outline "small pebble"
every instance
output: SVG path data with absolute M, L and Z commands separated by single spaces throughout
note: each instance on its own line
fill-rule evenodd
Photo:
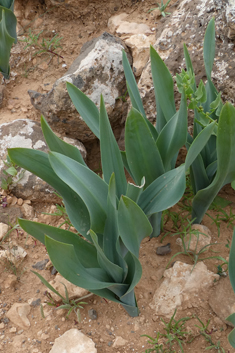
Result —
M 95 309 L 91 309 L 89 310 L 88 311 L 88 316 L 89 316 L 91 320 L 97 320 L 98 316 L 97 311 Z
M 31 266 L 36 269 L 41 270 L 45 269 L 45 267 L 47 263 L 48 261 L 49 263 L 49 259 L 45 259 L 43 260 L 38 262 L 34 265 Z
M 157 255 L 163 256 L 168 254 L 171 253 L 170 243 L 167 244 L 159 247 L 157 247 L 156 251 Z

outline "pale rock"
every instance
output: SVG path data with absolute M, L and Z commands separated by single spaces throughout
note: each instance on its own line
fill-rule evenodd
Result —
M 198 253 L 202 248 L 206 247 L 203 251 L 204 253 L 208 251 L 210 247 L 211 239 L 211 232 L 208 227 L 198 224 L 194 224 L 190 227 L 192 232 L 187 234 L 184 239 L 184 243 L 187 250 L 188 251 L 190 251 Z M 184 247 L 181 238 L 176 239 L 177 244 L 181 246 L 182 250 L 184 250 Z
M 226 324 L 230 326 L 233 326 L 230 322 L 226 321 L 226 318 L 235 312 L 235 294 L 233 290 L 232 286 L 228 277 L 224 278 L 220 278 L 219 283 L 218 283 L 209 299 L 209 304 L 212 309 L 221 320 Z
M 13 337 L 12 345 L 15 349 L 16 353 L 17 351 L 17 349 L 22 347 L 23 342 L 28 338 L 24 335 L 20 334 L 21 335 L 15 335 L 17 336 Z
M 2 240 L 7 233 L 8 231 L 8 225 L 3 223 L 0 223 L 0 241 Z
M 17 276 L 13 275 L 14 274 L 10 274 L 6 277 L 8 278 L 4 281 L 4 285 L 5 289 L 13 289 L 15 286 L 17 282 Z
M 108 21 L 108 27 L 110 32 L 114 34 L 115 34 L 116 30 L 119 26 L 128 16 L 128 14 L 126 13 L 121 13 L 121 14 L 110 17 Z
M 97 353 L 97 349 L 95 348 L 95 344 L 91 339 L 86 336 L 80 331 L 76 329 L 71 329 L 67 331 L 60 337 L 56 338 L 53 347 L 49 353 Z
M 5 325 L 2 321 L 0 324 L 0 329 L 2 329 L 6 326 Z
M 22 198 L 19 198 L 17 202 L 18 205 L 21 206 L 22 206 L 24 201 L 23 200 Z
M 132 52 L 133 62 L 133 70 L 136 77 L 140 76 L 143 70 L 149 59 L 150 53 L 150 45 L 154 44 L 155 40 L 155 36 L 147 36 L 144 34 L 137 34 L 133 35 L 129 38 L 125 40 L 126 45 L 131 48 Z
M 130 36 L 136 34 L 152 34 L 152 32 L 149 26 L 145 24 L 141 23 L 139 25 L 139 23 L 123 21 L 121 23 L 116 30 L 116 33 L 119 35 L 125 36 Z
M 96 139 L 94 135 L 88 127 L 77 111 L 69 96 L 66 86 L 67 82 L 72 83 L 91 99 L 99 109 L 100 101 L 100 96 L 102 93 L 106 108 L 112 127 L 120 129 L 123 125 L 123 120 L 126 116 L 128 107 L 126 103 L 117 98 L 124 94 L 126 88 L 126 84 L 122 62 L 122 50 L 128 50 L 124 42 L 119 38 L 117 38 L 108 33 L 104 32 L 101 36 L 92 40 L 84 45 L 79 56 L 74 61 L 67 72 L 55 82 L 51 90 L 46 95 L 32 90 L 28 91 L 32 103 L 35 108 L 48 119 L 48 123 L 52 125 L 54 130 L 61 134 L 77 138 L 83 142 Z M 127 58 L 131 61 L 129 53 Z
M 11 322 L 20 327 L 24 329 L 28 329 L 30 326 L 30 322 L 27 316 L 30 312 L 30 305 L 26 303 L 14 303 L 10 309 L 6 314 L 6 315 L 10 320 Z
M 1 250 L 0 253 L 0 258 L 4 259 L 4 258 L 11 262 L 15 265 L 21 263 L 27 255 L 27 253 L 22 247 L 18 246 L 13 246 L 9 249 L 5 250 Z
M 126 345 L 128 342 L 128 341 L 124 339 L 120 336 L 116 336 L 116 337 L 112 346 L 115 348 L 121 347 Z
M 13 328 L 10 328 L 9 332 L 11 333 L 15 333 L 17 331 L 16 327 L 11 327 Z
M 25 218 L 29 220 L 33 219 L 35 215 L 35 212 L 33 207 L 26 203 L 25 203 L 21 206 L 21 210 Z
M 4 162 L 6 159 L 8 148 L 13 148 L 18 147 L 38 150 L 44 152 L 48 152 L 48 148 L 45 141 L 40 124 L 37 122 L 27 119 L 19 119 L 8 123 L 0 124 L 0 143 L 1 147 L 0 154 L 0 177 L 4 176 L 2 172 L 5 166 Z M 10 189 L 14 195 L 11 200 L 11 206 L 22 204 L 22 200 L 41 201 L 42 199 L 47 202 L 57 202 L 60 200 L 54 193 L 54 189 L 41 179 L 28 171 L 25 171 L 21 179 L 13 178 L 13 183 L 10 187 Z M 86 151 L 84 146 L 79 142 L 75 141 L 74 143 L 84 158 L 86 157 Z
M 174 312 L 175 308 L 180 307 L 182 303 L 187 301 L 192 302 L 195 296 L 204 291 L 209 294 L 209 289 L 214 285 L 214 281 L 219 279 L 219 275 L 215 274 L 207 269 L 206 265 L 202 262 L 197 263 L 193 270 L 194 265 L 190 265 L 177 261 L 172 268 L 165 270 L 163 275 L 165 279 L 155 293 L 152 301 L 150 306 L 154 311 L 155 314 L 160 316 L 163 315 L 170 318 Z
M 58 273 L 57 273 L 55 277 L 52 281 L 48 282 L 63 296 L 65 296 L 65 289 L 64 285 L 65 285 L 68 291 L 69 299 L 77 298 L 85 296 L 85 295 L 89 294 L 89 291 L 85 289 L 79 287 L 75 285 L 68 281 Z M 53 292 L 48 289 L 47 289 L 56 301 L 57 301 L 61 300 L 62 299 Z

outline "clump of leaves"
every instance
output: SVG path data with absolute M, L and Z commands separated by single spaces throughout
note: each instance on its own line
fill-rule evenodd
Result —
M 63 296 L 41 276 L 41 275 L 34 271 L 31 272 L 35 273 L 45 286 L 61 298 L 60 302 L 56 301 L 48 291 L 45 291 L 45 295 L 47 299 L 46 304 L 50 306 L 52 306 L 56 308 L 56 310 L 61 310 L 63 309 L 68 310 L 66 317 L 67 320 L 69 316 L 73 311 L 76 314 L 78 322 L 81 322 L 81 318 L 80 309 L 84 309 L 82 305 L 86 305 L 88 303 L 83 301 L 85 299 L 89 297 L 94 294 L 91 293 L 85 296 L 81 297 L 77 299 L 69 299 L 68 291 L 66 286 L 65 284 L 61 282 L 63 285 L 65 289 L 65 296 Z M 45 318 L 44 311 L 43 312 L 43 307 L 41 304 L 41 314 L 43 318 Z
M 164 4 L 163 0 L 161 0 L 161 4 L 157 3 L 158 7 L 153 8 L 148 11 L 149 12 L 151 12 L 157 9 L 159 9 L 161 13 L 161 14 L 164 18 L 166 15 L 170 15 L 170 13 L 169 12 L 165 12 L 165 10 L 169 4 L 171 0 L 169 0 Z
M 15 184 L 21 180 L 23 178 L 25 171 L 26 170 L 22 169 L 18 166 L 12 161 L 11 160 L 7 154 L 6 160 L 4 161 L 3 162 L 5 166 L 5 167 L 2 171 L 2 175 L 3 173 L 4 177 L 1 177 L 1 188 L 4 190 L 9 190 L 9 188 L 13 183 Z
M 216 341 L 218 342 L 214 343 L 211 336 L 212 331 L 211 333 L 210 331 L 209 333 L 208 328 L 210 321 L 209 319 L 205 325 L 198 317 L 196 317 L 199 322 L 201 325 L 202 326 L 196 325 L 195 325 L 198 329 L 199 327 L 199 332 L 205 339 L 205 340 L 211 345 L 207 347 L 206 350 L 210 350 L 214 349 L 215 350 L 219 352 L 217 353 L 225 353 L 225 351 L 223 347 L 221 347 L 220 341 Z
M 164 329 L 167 332 L 163 334 L 158 331 L 156 339 L 146 335 L 142 335 L 149 338 L 148 344 L 149 343 L 154 346 L 144 352 L 147 353 L 154 352 L 159 353 L 173 353 L 177 351 L 172 347 L 176 344 L 179 344 L 180 352 L 184 353 L 183 344 L 187 342 L 188 343 L 193 340 L 192 333 L 187 331 L 185 327 L 185 323 L 193 317 L 186 317 L 176 320 L 175 317 L 177 309 L 175 310 L 169 322 L 170 323 L 165 322 L 161 317 L 161 320 L 165 326 Z
M 31 47 L 34 51 L 33 57 L 34 56 L 35 56 L 45 53 L 51 56 L 57 56 L 61 58 L 63 58 L 62 56 L 58 54 L 56 50 L 60 48 L 61 50 L 62 48 L 60 41 L 61 42 L 62 37 L 58 37 L 58 34 L 54 35 L 52 39 L 48 40 L 40 37 L 43 32 L 43 30 L 41 31 L 37 34 L 32 33 L 31 29 L 29 29 L 28 36 L 26 37 L 22 40 L 21 41 L 26 43 L 26 47 L 25 45 L 24 49 Z

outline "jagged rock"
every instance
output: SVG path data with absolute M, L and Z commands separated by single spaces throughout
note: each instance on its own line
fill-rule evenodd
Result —
M 122 117 L 126 118 L 127 108 L 127 104 L 118 98 L 124 94 L 126 90 L 125 80 L 122 62 L 122 50 L 126 48 L 125 44 L 119 39 L 105 32 L 99 37 L 90 41 L 83 46 L 80 54 L 75 60 L 65 75 L 56 81 L 51 91 L 46 94 L 41 94 L 34 91 L 29 91 L 31 101 L 35 108 L 48 118 L 48 121 L 56 131 L 78 138 L 82 141 L 86 141 L 94 139 L 94 135 L 77 112 L 68 94 L 66 87 L 66 82 L 72 83 L 80 89 L 99 107 L 100 101 L 100 96 L 102 93 L 109 118 L 114 129 L 122 125 Z
M 213 285 L 215 280 L 219 280 L 219 275 L 215 274 L 207 269 L 206 265 L 202 262 L 197 263 L 193 270 L 193 265 L 190 265 L 177 261 L 172 268 L 165 270 L 163 275 L 165 279 L 155 293 L 152 301 L 150 307 L 154 310 L 155 314 L 160 316 L 162 315 L 170 318 L 173 314 L 175 309 L 176 308 L 182 305 L 182 303 L 189 302 L 192 304 L 195 300 L 198 302 L 198 293 L 204 291 L 209 296 L 209 290 Z
M 12 224 L 15 224 L 17 221 L 17 219 L 22 217 L 23 215 L 19 206 L 12 206 L 4 208 L 0 207 L 0 222 Z
M 7 148 L 12 148 L 19 147 L 35 149 L 46 152 L 48 151 L 48 149 L 39 123 L 26 119 L 21 119 L 0 125 L 0 143 L 1 147 L 0 154 L 0 176 L 3 176 L 1 171 L 4 167 L 3 161 L 6 160 L 7 152 Z M 35 201 L 39 201 L 43 199 L 45 201 L 58 201 L 58 197 L 54 193 L 54 189 L 42 180 L 28 171 L 25 171 L 23 178 L 18 181 L 17 178 L 13 179 L 14 183 L 10 187 L 11 190 L 16 197 L 24 199 L 29 199 Z M 80 151 L 84 159 L 86 158 L 86 150 L 80 141 L 69 141 L 69 143 L 73 142 Z M 27 208 L 28 205 L 22 205 L 23 209 Z
M 27 253 L 22 247 L 18 246 L 11 246 L 11 243 L 10 245 L 10 249 L 2 250 L 0 250 L 0 259 L 6 259 L 15 265 L 21 263 L 27 255 Z
M 229 322 L 225 320 L 227 317 L 235 312 L 235 295 L 228 276 L 225 278 L 221 278 L 219 282 L 215 288 L 212 294 L 209 299 L 209 304 L 218 317 L 226 324 L 232 326 L 231 322 Z
M 71 329 L 67 331 L 62 335 L 62 336 L 55 339 L 55 342 L 52 349 L 51 349 L 49 353 L 75 353 L 73 352 L 80 353 L 97 353 L 97 349 L 95 347 L 95 343 L 89 338 L 80 331 L 76 329 Z
M 64 284 L 66 287 L 68 292 L 69 298 L 70 299 L 82 297 L 88 294 L 89 292 L 88 290 L 81 288 L 75 285 L 68 281 L 58 273 L 57 274 L 53 280 L 49 282 L 61 295 L 65 297 L 65 289 Z M 54 299 L 58 301 L 62 299 L 61 298 L 53 292 L 48 289 L 47 289 L 53 297 Z
M 215 59 L 212 74 L 212 79 L 218 91 L 222 91 L 222 97 L 226 100 L 234 101 L 235 77 L 235 58 L 234 45 L 228 37 L 232 35 L 230 30 L 233 22 L 226 20 L 226 14 L 230 14 L 227 17 L 231 18 L 233 12 L 229 12 L 233 1 L 215 0 L 196 0 L 192 2 L 191 0 L 183 0 L 175 11 L 167 18 L 163 24 L 157 26 L 155 48 L 169 69 L 172 75 L 180 72 L 181 68 L 185 68 L 185 64 L 183 50 L 183 42 L 187 45 L 195 73 L 197 83 L 202 79 L 206 80 L 203 57 L 203 44 L 205 32 L 207 25 L 212 17 L 215 17 L 216 39 L 216 48 Z M 144 68 L 138 84 L 144 106 L 146 107 L 145 113 L 151 122 L 155 121 L 156 109 L 150 63 Z M 180 96 L 176 95 L 176 102 Z
M 198 253 L 203 247 L 204 249 L 204 253 L 208 251 L 210 247 L 209 245 L 211 242 L 211 231 L 206 226 L 198 224 L 195 224 L 191 226 L 191 233 L 189 233 L 185 236 L 184 241 L 185 246 L 187 250 Z M 181 237 L 180 239 L 179 237 L 176 241 L 181 247 L 183 251 L 185 249 L 184 248 Z
M 11 322 L 20 327 L 24 329 L 28 329 L 30 326 L 30 322 L 28 318 L 27 317 L 30 312 L 30 305 L 26 303 L 14 303 L 10 309 L 6 314 L 6 315 L 10 320 Z

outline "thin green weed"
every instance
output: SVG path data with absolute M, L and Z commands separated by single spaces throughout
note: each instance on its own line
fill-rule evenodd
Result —
M 178 320 L 174 319 L 176 314 L 177 310 L 176 308 L 169 322 L 170 323 L 165 322 L 161 317 L 160 319 L 164 325 L 164 330 L 167 332 L 163 334 L 158 331 L 156 339 L 152 337 L 147 335 L 142 335 L 149 338 L 148 344 L 154 345 L 152 348 L 146 349 L 145 353 L 155 352 L 158 353 L 175 353 L 176 351 L 174 347 L 176 343 L 179 347 L 181 352 L 184 353 L 183 346 L 184 343 L 191 343 L 194 338 L 191 332 L 188 332 L 185 327 L 185 323 L 193 317 L 185 317 Z
M 157 3 L 158 7 L 153 8 L 148 11 L 148 13 L 149 13 L 157 9 L 159 9 L 161 13 L 162 16 L 165 17 L 168 15 L 170 15 L 170 13 L 169 12 L 165 12 L 165 11 L 171 0 L 169 0 L 164 4 L 163 0 L 161 0 L 161 1 L 160 5 L 159 3 Z
M 69 299 L 68 291 L 66 286 L 65 284 L 61 282 L 63 285 L 65 289 L 65 296 L 63 296 L 52 286 L 38 273 L 34 271 L 32 271 L 41 281 L 44 285 L 58 296 L 60 297 L 63 304 L 61 304 L 53 298 L 49 291 L 45 291 L 44 295 L 48 298 L 46 304 L 50 306 L 52 306 L 56 308 L 56 310 L 64 310 L 62 309 L 68 310 L 66 317 L 67 320 L 69 316 L 73 311 L 75 313 L 77 318 L 78 322 L 81 322 L 81 316 L 80 309 L 84 309 L 82 305 L 85 305 L 89 303 L 82 301 L 85 299 L 93 295 L 93 293 L 91 293 L 85 296 L 81 297 L 77 299 Z M 43 309 L 43 306 L 41 305 L 41 315 L 44 319 L 45 317 Z
M 212 340 L 211 335 L 211 333 L 213 333 L 208 331 L 208 328 L 210 321 L 209 319 L 205 325 L 196 315 L 196 318 L 199 322 L 201 325 L 202 326 L 196 325 L 195 325 L 198 329 L 199 327 L 199 332 L 205 339 L 210 345 L 211 346 L 206 347 L 205 350 L 215 350 L 219 353 L 226 353 L 223 347 L 221 347 L 221 345 L 220 341 L 217 341 L 215 344 Z

